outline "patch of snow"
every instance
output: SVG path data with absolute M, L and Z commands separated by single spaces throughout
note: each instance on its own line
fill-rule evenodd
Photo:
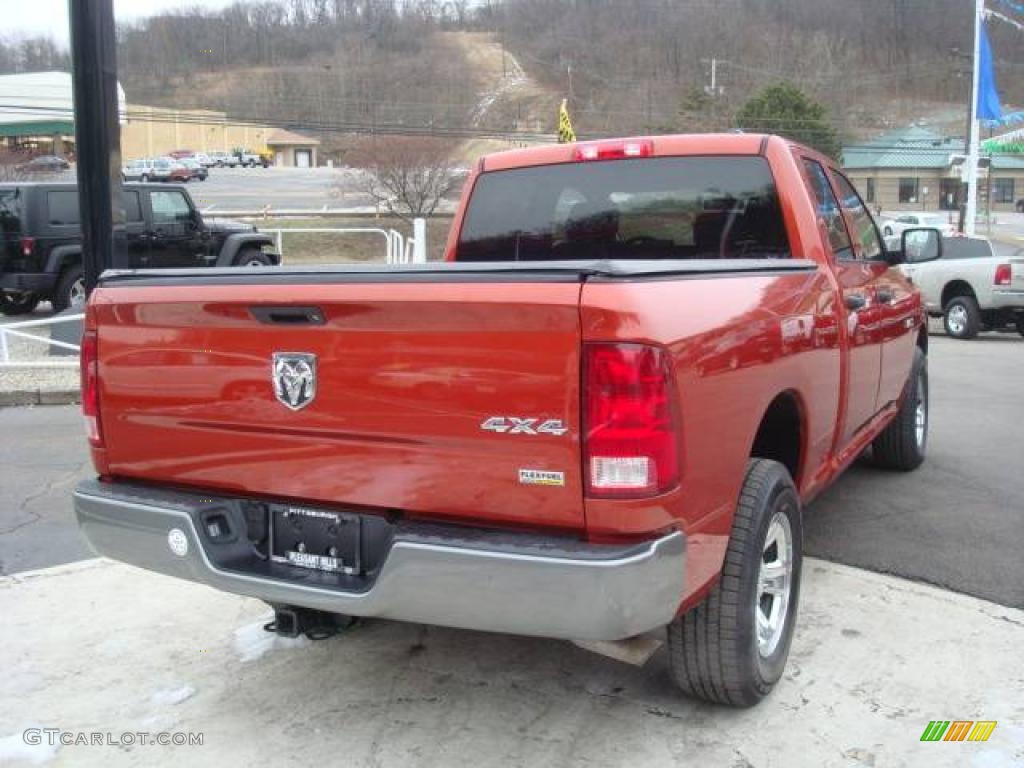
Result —
M 186 684 L 175 688 L 158 690 L 151 698 L 151 704 L 158 706 L 171 706 L 179 704 L 192 697 L 196 693 L 196 689 Z
M 178 719 L 166 713 L 162 713 L 144 718 L 139 723 L 141 729 L 151 732 L 172 732 L 178 727 Z
M 42 726 L 30 725 L 26 729 L 9 736 L 0 738 L 0 765 L 5 765 L 21 760 L 38 766 L 54 759 L 60 747 L 59 740 L 51 745 L 49 741 L 49 736 L 42 732 Z M 35 729 L 40 744 L 28 744 L 25 740 L 25 730 Z
M 273 618 L 269 616 L 259 621 L 242 627 L 234 631 L 234 648 L 242 662 L 249 662 L 259 659 L 270 651 L 303 648 L 311 643 L 304 635 L 296 638 L 287 638 L 265 631 L 262 627 Z
M 105 656 L 112 657 L 118 657 L 122 655 L 129 649 L 131 642 L 127 636 L 115 634 L 107 638 L 98 646 L 97 650 Z

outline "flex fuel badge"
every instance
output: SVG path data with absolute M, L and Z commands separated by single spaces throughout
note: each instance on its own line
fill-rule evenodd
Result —
M 564 486 L 565 482 L 564 473 L 562 472 L 532 469 L 519 469 L 519 480 L 520 484 L 529 485 Z

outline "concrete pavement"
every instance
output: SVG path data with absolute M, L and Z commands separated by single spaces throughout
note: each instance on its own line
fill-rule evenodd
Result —
M 103 560 L 0 579 L 4 673 L 0 678 L 0 764 L 98 766 L 329 764 L 356 766 L 502 766 L 817 766 L 1013 766 L 1024 762 L 1024 670 L 1017 661 L 1024 643 L 1024 613 L 897 579 L 809 559 L 806 565 L 799 624 L 786 675 L 770 698 L 751 710 L 735 711 L 697 703 L 679 696 L 667 680 L 663 650 L 640 670 L 558 642 L 373 621 L 326 641 L 282 641 L 261 632 L 268 613 L 262 604 Z M 117 742 L 124 732 L 202 733 L 202 746 L 26 746 L 20 734 L 31 727 L 106 734 Z M 997 720 L 988 742 L 923 743 L 919 740 L 930 720 Z

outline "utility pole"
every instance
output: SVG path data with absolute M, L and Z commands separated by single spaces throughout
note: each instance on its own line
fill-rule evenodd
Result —
M 123 212 L 122 201 L 115 29 L 112 0 L 68 0 L 69 13 L 77 164 L 77 182 L 83 230 L 83 276 L 86 290 L 91 291 L 100 273 L 107 267 L 127 267 L 123 245 Z M 119 240 L 115 243 L 115 226 Z
M 960 174 L 962 185 L 956 199 L 958 214 L 958 222 L 957 231 L 963 234 L 966 220 L 966 154 L 970 139 L 971 130 L 974 114 L 973 105 L 968 95 L 964 139 L 965 162 Z M 950 55 L 956 60 L 967 62 L 970 68 L 965 70 L 958 67 L 954 70 L 956 77 L 960 78 L 972 75 L 973 69 L 973 63 L 970 54 L 963 52 L 957 47 L 953 47 L 950 51 Z
M 979 147 L 979 123 L 977 117 L 977 112 L 980 66 L 980 48 L 981 26 L 983 22 L 984 0 L 975 0 L 974 23 L 973 68 L 967 160 L 967 195 L 963 233 L 968 236 L 974 236 L 977 210 L 977 189 Z

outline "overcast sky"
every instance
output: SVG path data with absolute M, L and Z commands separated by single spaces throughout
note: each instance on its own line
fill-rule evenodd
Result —
M 68 25 L 68 0 L 0 0 L 0 17 L 3 21 L 0 32 L 3 36 L 46 35 L 53 37 L 59 44 L 66 46 L 69 38 Z M 116 21 L 130 21 L 162 11 L 185 7 L 199 7 L 213 9 L 221 8 L 230 4 L 233 0 L 114 0 Z

